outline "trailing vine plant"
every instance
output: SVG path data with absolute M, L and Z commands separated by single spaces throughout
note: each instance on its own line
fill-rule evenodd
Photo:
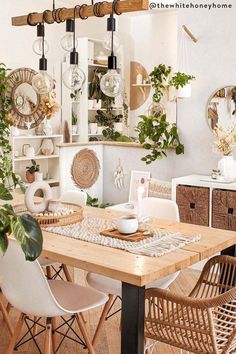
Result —
M 160 117 L 140 115 L 141 120 L 138 124 L 135 130 L 138 132 L 139 140 L 143 145 L 145 149 L 149 150 L 149 153 L 140 160 L 144 161 L 146 164 L 150 164 L 158 159 L 162 158 L 167 156 L 166 150 L 171 148 L 175 149 L 176 154 L 179 155 L 184 153 L 184 145 L 180 141 L 176 124 L 170 124 L 167 120 L 165 114 Z
M 3 204 L 13 199 L 12 191 L 17 185 L 24 191 L 24 183 L 17 177 L 13 171 L 12 161 L 10 157 L 11 150 L 11 146 L 9 142 L 10 134 L 10 129 L 12 124 L 12 120 L 9 113 L 12 105 L 12 100 L 6 97 L 7 92 L 9 88 L 8 70 L 2 62 L 0 65 L 0 202 L 0 215 L 0 249 L 3 254 L 7 251 L 8 245 L 8 236 L 12 234 L 20 244 L 25 256 L 26 260 L 33 261 L 39 256 L 42 250 L 42 233 L 38 222 L 31 216 L 27 214 L 23 215 L 16 215 L 12 206 L 8 203 Z

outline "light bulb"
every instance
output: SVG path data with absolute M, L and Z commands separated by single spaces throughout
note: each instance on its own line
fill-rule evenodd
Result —
M 104 48 L 110 51 L 111 51 L 112 47 L 112 32 L 110 31 L 108 31 L 104 38 L 102 43 Z M 114 35 L 113 43 L 114 51 L 117 51 L 119 49 L 120 45 L 120 39 L 118 35 L 114 32 L 113 37 Z
M 70 52 L 73 50 L 74 46 L 74 44 L 73 33 L 69 32 L 61 39 L 61 45 L 64 50 Z M 78 41 L 76 38 L 75 43 L 75 47 L 76 49 L 78 45 Z
M 77 64 L 72 64 L 63 74 L 63 82 L 66 87 L 74 91 L 80 90 L 82 87 L 85 81 L 85 75 L 83 71 L 79 68 Z
M 101 79 L 100 83 L 100 87 L 102 91 L 106 96 L 111 97 L 115 97 L 121 94 L 122 92 L 123 87 L 123 83 L 122 79 L 120 75 L 117 71 L 116 69 L 110 69 Z
M 54 80 L 48 75 L 46 71 L 42 70 L 32 78 L 32 86 L 33 88 L 38 94 L 43 95 L 47 94 L 50 92 L 51 92 L 54 87 Z
M 41 56 L 43 53 L 43 38 L 41 37 L 39 38 L 38 39 L 34 41 L 32 48 L 33 48 L 34 53 Z M 47 41 L 45 39 L 44 41 L 44 52 L 45 54 L 48 53 L 49 49 L 49 45 Z

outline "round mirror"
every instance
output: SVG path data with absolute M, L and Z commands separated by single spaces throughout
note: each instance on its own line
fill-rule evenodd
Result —
M 9 89 L 7 93 L 7 97 L 12 100 L 12 105 L 11 114 L 13 118 L 13 125 L 21 129 L 29 129 L 37 127 L 41 123 L 45 117 L 44 107 L 43 103 L 46 96 L 38 95 L 35 91 L 32 86 L 32 81 L 33 77 L 38 73 L 32 69 L 28 68 L 20 68 L 10 73 L 9 78 Z
M 209 125 L 212 130 L 218 125 L 227 128 L 231 127 L 236 124 L 236 86 L 227 86 L 220 89 L 213 93 L 208 102 L 207 109 L 207 118 Z
M 30 115 L 36 111 L 38 104 L 38 98 L 37 94 L 30 84 L 28 83 L 23 83 L 18 86 L 17 87 L 14 92 L 13 100 L 15 107 L 16 110 L 20 113 L 24 115 Z

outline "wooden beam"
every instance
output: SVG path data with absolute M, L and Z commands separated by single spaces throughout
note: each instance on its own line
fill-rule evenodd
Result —
M 183 25 L 182 27 L 184 30 L 194 43 L 197 43 L 198 40 L 197 39 L 188 28 L 187 26 Z
M 127 0 L 123 1 L 119 1 L 117 4 L 117 11 L 123 13 L 147 10 L 148 8 L 148 0 Z M 12 26 L 23 26 L 28 25 L 27 20 L 27 15 L 22 16 L 12 17 Z M 70 19 L 74 17 L 74 8 L 66 8 L 61 11 L 61 19 L 63 20 Z M 112 13 L 112 2 L 107 2 L 109 3 L 104 2 L 101 6 L 100 10 L 102 15 L 108 15 Z M 93 10 L 93 5 L 89 5 L 83 9 L 82 14 L 83 17 L 91 17 L 95 16 Z M 31 19 L 30 18 L 32 24 L 37 24 L 43 22 L 43 13 L 39 13 L 35 14 L 32 14 Z M 49 22 L 53 21 L 52 11 L 47 11 L 47 18 Z M 79 11 L 77 8 L 76 14 L 76 18 L 79 19 Z

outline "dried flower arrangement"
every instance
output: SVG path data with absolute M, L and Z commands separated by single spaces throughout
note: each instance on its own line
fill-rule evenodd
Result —
M 214 144 L 214 151 L 223 155 L 224 156 L 229 156 L 233 151 L 236 145 L 236 126 L 230 127 L 231 128 L 226 128 L 217 125 L 215 129 L 213 131 L 215 139 Z
M 49 119 L 56 113 L 59 111 L 60 107 L 60 106 L 56 101 L 55 99 L 56 97 L 55 93 L 52 93 L 48 95 L 50 96 L 44 98 L 42 102 L 43 107 L 43 111 L 45 115 L 46 118 Z

